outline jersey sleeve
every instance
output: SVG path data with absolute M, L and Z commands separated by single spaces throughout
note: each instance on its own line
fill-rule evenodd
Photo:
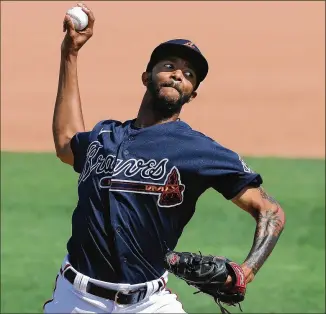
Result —
M 243 159 L 235 152 L 222 146 L 216 142 L 212 141 L 209 146 L 209 150 L 204 151 L 204 162 L 201 169 L 201 174 L 205 179 L 209 187 L 213 188 L 224 196 L 228 201 L 240 193 L 242 189 L 248 186 L 259 187 L 263 182 L 261 175 L 250 169 Z
M 92 141 L 97 141 L 100 134 L 104 131 L 105 132 L 109 130 L 113 130 L 115 125 L 120 125 L 121 123 L 120 121 L 110 120 L 103 120 L 98 122 L 91 131 L 83 132 L 76 133 L 71 140 L 70 144 L 74 157 L 74 163 L 73 168 L 77 173 L 81 173 L 84 167 L 86 161 L 88 148 Z
M 87 150 L 90 142 L 90 138 L 91 132 L 80 132 L 75 134 L 71 140 L 71 144 L 70 142 L 71 147 L 74 157 L 74 162 L 73 166 L 74 170 L 78 173 L 81 173 L 83 169 L 85 163 Z

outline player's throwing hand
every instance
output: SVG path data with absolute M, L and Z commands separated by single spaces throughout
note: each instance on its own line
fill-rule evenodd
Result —
M 95 19 L 93 12 L 84 4 L 78 3 L 77 5 L 82 8 L 83 11 L 87 14 L 88 18 L 88 24 L 86 28 L 82 31 L 77 32 L 74 27 L 74 25 L 71 19 L 68 15 L 65 15 L 63 23 L 63 30 L 66 34 L 61 46 L 62 53 L 69 53 L 77 55 L 80 48 L 91 38 L 93 34 L 93 30 Z

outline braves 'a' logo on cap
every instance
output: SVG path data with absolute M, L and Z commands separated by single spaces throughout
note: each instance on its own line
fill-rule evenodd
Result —
M 184 45 L 188 46 L 194 49 L 196 48 L 194 47 L 196 47 L 194 43 L 190 41 L 189 41 L 184 44 Z

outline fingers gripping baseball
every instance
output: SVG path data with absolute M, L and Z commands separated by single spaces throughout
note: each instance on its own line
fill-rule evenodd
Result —
M 84 4 L 80 3 L 76 4 L 81 7 L 84 12 L 85 12 L 88 17 L 88 25 L 86 29 L 86 30 L 93 31 L 94 24 L 95 22 L 95 18 L 93 12 Z
M 63 31 L 65 32 L 67 31 L 70 36 L 73 36 L 75 31 L 74 25 L 70 17 L 71 16 L 65 15 L 64 20 L 63 27 Z
M 63 30 L 66 34 L 61 46 L 62 52 L 67 53 L 77 54 L 81 47 L 91 38 L 93 34 L 93 30 L 95 19 L 93 12 L 85 5 L 81 3 L 77 3 L 77 7 L 81 7 L 82 11 L 79 10 L 79 14 L 84 14 L 85 17 L 87 21 L 86 27 L 82 30 L 78 30 L 75 26 L 72 17 L 67 13 L 64 18 L 63 25 Z M 88 17 L 86 18 L 85 13 Z

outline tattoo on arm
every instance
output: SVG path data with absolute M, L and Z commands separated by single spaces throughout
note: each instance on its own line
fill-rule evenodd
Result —
M 260 192 L 263 198 L 268 200 L 271 204 L 271 208 L 262 211 L 258 211 L 252 208 L 251 214 L 256 218 L 257 225 L 254 238 L 253 245 L 249 254 L 244 263 L 250 268 L 251 268 L 254 274 L 256 274 L 264 263 L 268 257 L 271 253 L 277 242 L 283 230 L 285 219 L 284 212 L 280 207 L 276 200 L 269 196 L 264 190 L 260 188 Z
M 279 205 L 277 201 L 272 197 L 265 192 L 263 188 L 259 187 L 258 189 L 263 199 L 265 199 L 269 201 L 270 203 Z

